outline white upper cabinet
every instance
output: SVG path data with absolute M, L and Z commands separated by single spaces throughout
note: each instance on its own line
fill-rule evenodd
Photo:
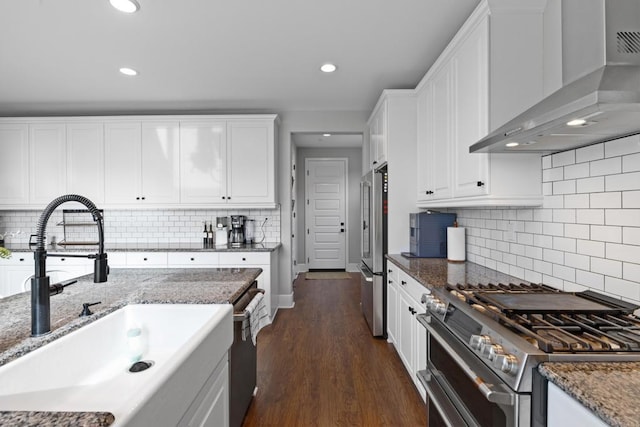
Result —
M 132 122 L 106 123 L 105 128 L 105 205 L 128 205 L 138 206 L 174 204 L 179 202 L 179 122 L 136 121 Z
M 38 123 L 29 126 L 30 180 L 30 204 L 45 205 L 54 199 L 66 193 L 66 140 L 64 123 Z
M 370 157 L 370 169 L 376 169 L 387 161 L 388 137 L 388 131 L 387 100 L 383 99 L 374 111 L 369 121 L 369 138 L 370 147 L 369 151 Z
M 10 206 L 28 204 L 29 200 L 29 135 L 28 124 L 0 123 L 0 159 L 2 159 L 2 165 L 0 168 L 0 204 Z
M 538 205 L 542 203 L 540 156 L 536 154 L 501 155 L 469 153 L 469 147 L 491 131 L 543 98 L 543 17 L 545 1 L 518 1 L 484 0 L 465 23 L 418 86 L 418 171 L 418 206 L 423 208 L 438 207 L 506 205 Z
M 67 170 L 66 180 L 68 193 L 85 196 L 98 205 L 102 205 L 104 201 L 104 129 L 103 123 L 74 123 L 66 125 L 66 148 Z
M 104 153 L 105 181 L 105 204 L 130 204 L 140 201 L 141 137 L 141 124 L 137 122 L 124 122 L 122 123 L 106 123 L 105 128 L 105 148 Z
M 180 199 L 179 142 L 179 122 L 157 122 L 142 122 L 141 155 L 141 196 L 146 203 L 167 204 L 178 203 Z
M 55 198 L 67 193 L 81 194 L 102 208 L 204 208 L 276 208 L 275 153 L 277 133 L 277 115 L 243 115 L 209 116 L 128 116 L 116 117 L 0 118 L 0 158 L 5 160 L 0 171 L 0 209 L 40 209 Z
M 228 168 L 227 173 L 227 203 L 235 205 L 271 205 L 275 203 L 275 159 L 274 126 L 273 121 L 253 120 L 233 120 L 228 122 L 227 127 L 228 142 L 227 149 Z
M 226 198 L 227 163 L 226 159 L 227 145 L 226 122 L 213 120 L 202 122 L 180 122 L 180 164 L 181 186 L 181 203 L 208 204 L 222 203 Z

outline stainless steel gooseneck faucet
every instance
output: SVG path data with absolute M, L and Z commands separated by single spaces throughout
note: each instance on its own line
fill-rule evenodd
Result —
M 94 283 L 106 282 L 108 273 L 107 255 L 104 251 L 104 238 L 103 219 L 102 215 L 93 202 L 87 198 L 79 195 L 70 194 L 59 197 L 50 202 L 41 215 L 37 225 L 37 245 L 34 253 L 35 265 L 35 274 L 31 281 L 31 335 L 35 337 L 50 333 L 50 279 L 46 272 L 46 256 L 60 256 L 56 254 L 47 254 L 44 242 L 44 237 L 48 220 L 55 209 L 63 203 L 71 201 L 79 202 L 87 207 L 98 227 L 99 242 L 98 253 L 87 255 L 86 258 L 94 259 Z

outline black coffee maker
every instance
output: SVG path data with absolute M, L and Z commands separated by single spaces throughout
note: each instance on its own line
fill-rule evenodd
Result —
M 231 215 L 231 227 L 229 240 L 232 247 L 239 247 L 243 246 L 245 241 L 244 236 L 244 228 L 245 216 L 241 215 Z

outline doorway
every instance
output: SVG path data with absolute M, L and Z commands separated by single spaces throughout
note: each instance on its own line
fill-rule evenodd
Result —
M 348 158 L 306 158 L 305 163 L 305 241 L 306 263 L 309 270 L 323 269 L 340 270 L 345 270 L 347 265 L 348 242 L 347 237 L 347 182 Z

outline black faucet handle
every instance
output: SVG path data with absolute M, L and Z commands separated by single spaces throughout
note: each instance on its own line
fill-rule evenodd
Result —
M 89 308 L 91 306 L 98 305 L 96 304 L 101 304 L 101 301 L 97 302 L 91 303 L 83 303 L 83 308 L 81 314 L 80 313 L 79 317 L 89 316 L 93 314 Z

